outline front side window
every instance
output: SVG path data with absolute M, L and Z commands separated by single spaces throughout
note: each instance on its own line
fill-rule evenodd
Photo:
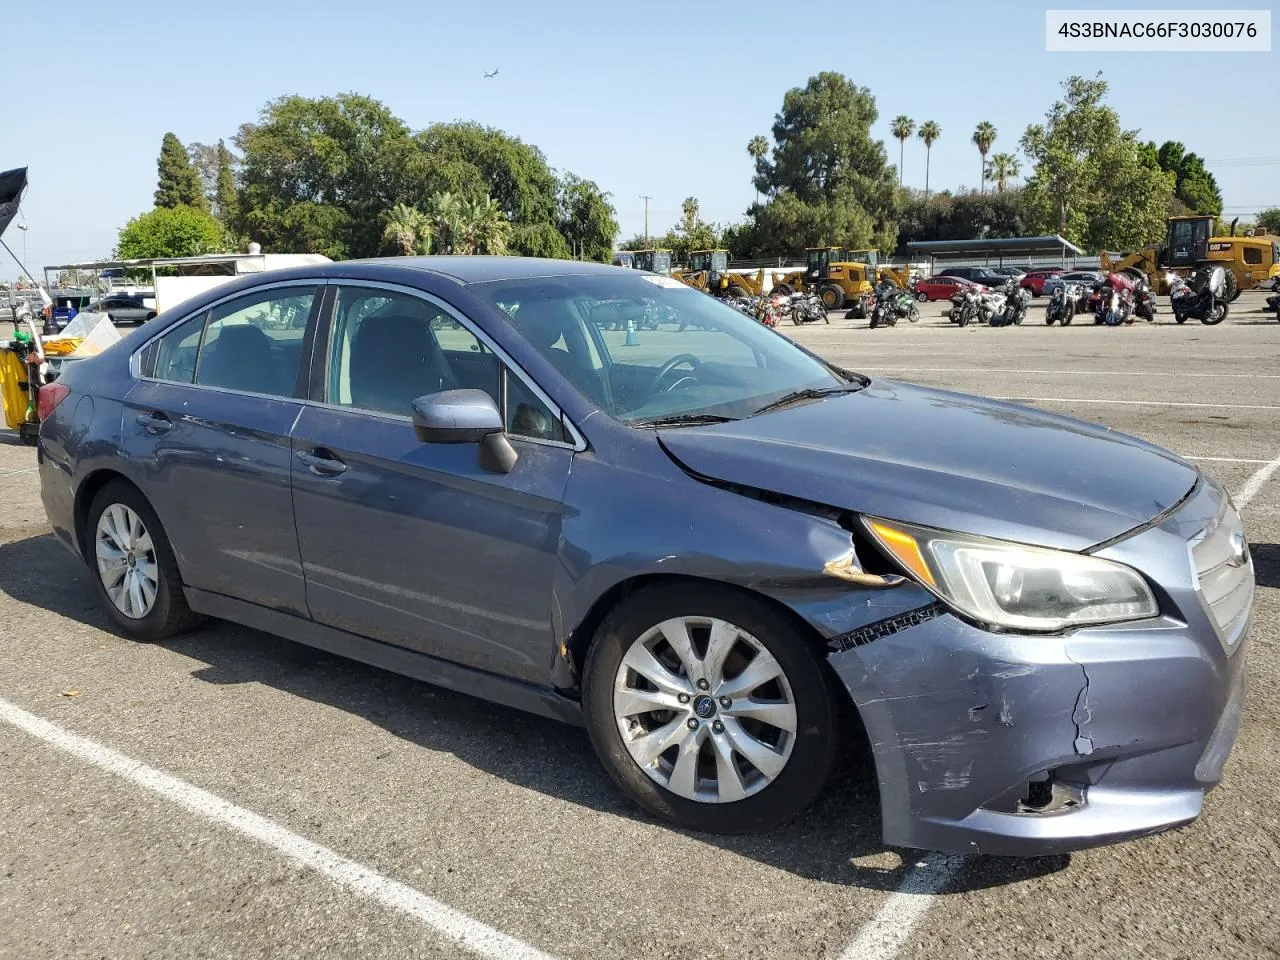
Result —
M 239 298 L 213 308 L 208 314 L 194 382 L 203 385 L 276 396 L 295 396 L 303 339 L 316 292 L 314 287 L 290 287 L 264 291 Z
M 742 417 L 797 389 L 838 389 L 850 383 L 821 362 L 752 319 L 673 279 L 617 273 L 472 284 L 471 289 L 505 312 L 522 335 L 579 392 L 610 415 L 628 424 L 679 416 Z
M 1256 265 L 1263 263 L 1262 249 L 1249 246 L 1243 247 L 1243 259 L 1246 264 Z
M 325 397 L 332 404 L 406 417 L 411 416 L 413 401 L 422 396 L 453 389 L 478 389 L 488 394 L 503 413 L 509 432 L 514 436 L 564 442 L 565 435 L 559 419 L 516 374 L 512 374 L 491 350 L 463 324 L 429 301 L 410 295 L 381 289 L 343 286 L 336 291 Z

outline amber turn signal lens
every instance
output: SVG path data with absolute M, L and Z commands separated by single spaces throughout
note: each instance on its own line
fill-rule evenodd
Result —
M 924 559 L 916 539 L 909 534 L 879 521 L 868 520 L 867 525 L 882 546 L 905 568 L 916 576 L 927 586 L 936 587 L 935 579 Z

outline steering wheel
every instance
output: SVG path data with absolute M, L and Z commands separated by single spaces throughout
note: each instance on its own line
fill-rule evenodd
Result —
M 689 364 L 695 372 L 702 362 L 696 357 L 687 353 L 674 356 L 666 361 L 653 378 L 648 387 L 648 394 L 651 395 L 657 392 L 664 378 L 676 367 L 682 364 Z

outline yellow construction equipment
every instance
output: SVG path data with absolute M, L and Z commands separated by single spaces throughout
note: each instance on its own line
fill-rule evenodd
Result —
M 727 271 L 728 251 L 721 249 L 692 251 L 689 256 L 689 263 L 687 267 L 675 269 L 671 275 L 694 288 L 716 296 L 724 295 L 730 286 L 731 278 Z
M 632 251 L 633 263 L 635 269 L 666 275 L 671 273 L 672 255 L 670 249 L 645 249 Z
M 867 314 L 867 300 L 879 279 L 889 279 L 905 289 L 907 285 L 905 273 L 878 264 L 878 251 L 873 249 L 849 250 L 838 247 L 806 248 L 806 269 L 786 274 L 779 278 L 779 283 L 792 290 L 803 291 L 812 289 L 818 293 L 828 311 L 835 311 L 846 307 L 854 318 L 864 318 Z
M 1166 241 L 1162 248 L 1145 248 L 1114 259 L 1105 251 L 1099 254 L 1101 266 L 1105 271 L 1142 275 L 1159 294 L 1168 294 L 1167 272 L 1188 276 L 1204 266 L 1223 266 L 1226 271 L 1228 300 L 1234 300 L 1242 291 L 1252 289 L 1266 281 L 1280 260 L 1280 242 L 1263 229 L 1254 230 L 1252 236 L 1235 236 L 1235 220 L 1228 236 L 1211 236 L 1215 218 L 1208 216 L 1169 217 Z

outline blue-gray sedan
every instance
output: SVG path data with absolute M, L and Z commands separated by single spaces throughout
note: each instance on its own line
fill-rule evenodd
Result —
M 140 327 L 102 355 L 76 363 L 42 393 L 39 457 L 44 505 L 57 536 L 92 568 L 94 588 L 121 632 L 157 641 L 212 615 L 426 680 L 585 726 L 603 764 L 621 789 L 652 814 L 703 831 L 761 830 L 797 814 L 819 793 L 841 749 L 867 746 L 875 761 L 885 842 L 909 847 L 1041 855 L 1144 835 L 1193 820 L 1220 774 L 1238 729 L 1254 575 L 1240 520 L 1225 491 L 1186 461 L 1136 438 L 1025 407 L 863 376 L 832 366 L 740 313 L 670 278 L 610 266 L 505 258 L 454 257 L 341 263 L 259 275 L 220 286 Z

